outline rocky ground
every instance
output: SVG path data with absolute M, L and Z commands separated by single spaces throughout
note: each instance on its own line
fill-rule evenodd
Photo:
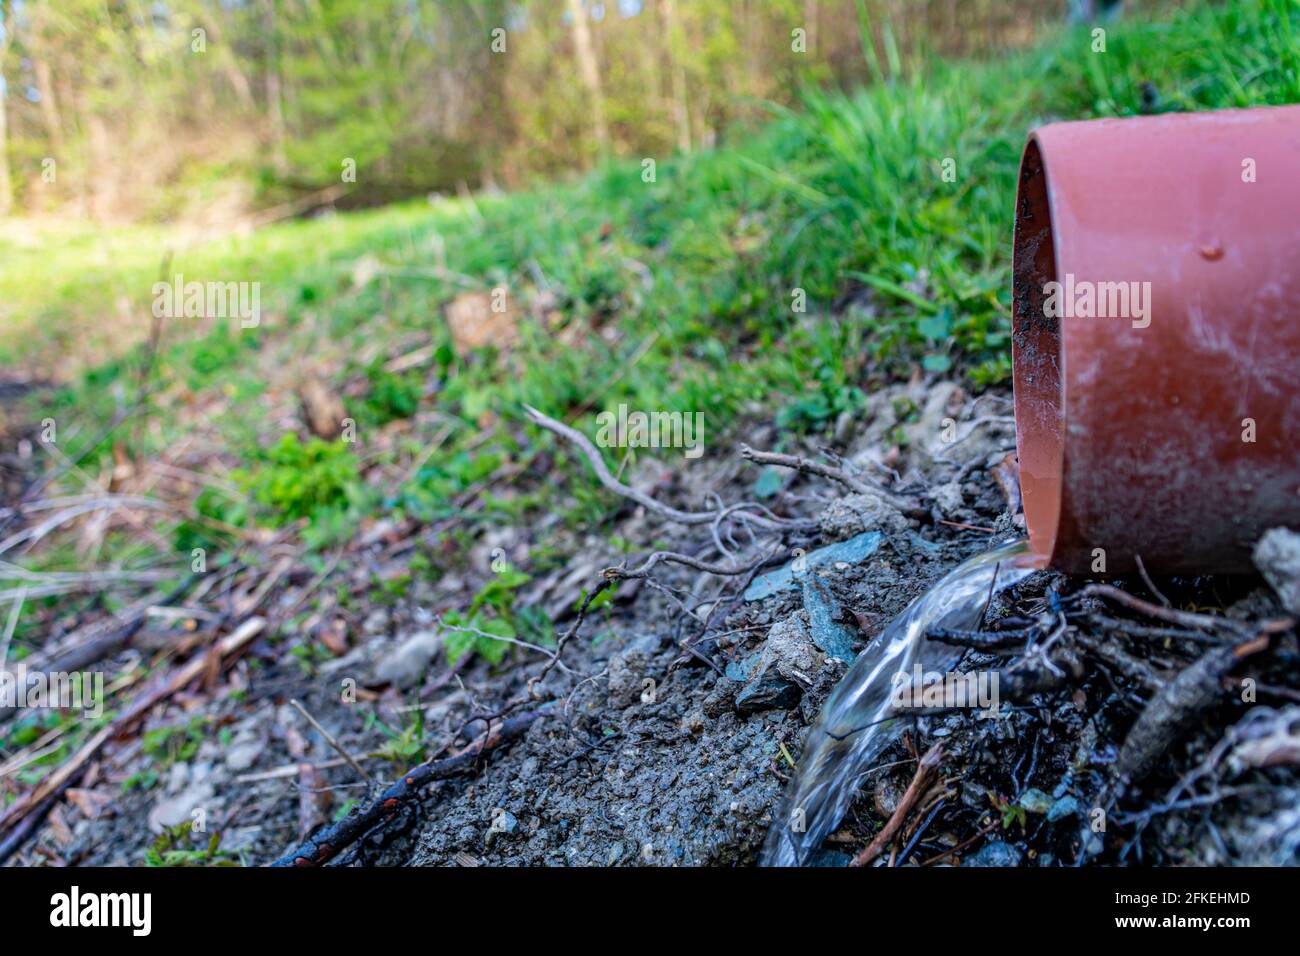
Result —
M 307 599 L 322 579 L 356 589 L 396 577 L 433 538 L 379 525 L 317 574 L 290 565 L 263 596 L 267 616 L 304 605 L 317 611 L 295 619 L 311 641 L 261 635 L 227 668 L 188 684 L 90 759 L 9 862 L 60 864 L 262 864 L 296 855 L 298 860 L 351 865 L 754 865 L 813 720 L 852 659 L 908 603 L 959 562 L 1020 530 L 1008 397 L 989 393 L 974 402 L 953 384 L 916 381 L 877 392 L 865 414 L 836 424 L 837 455 L 815 447 L 788 450 L 808 460 L 762 465 L 719 443 L 692 469 L 646 461 L 623 477 L 635 492 L 682 511 L 754 501 L 790 526 L 747 534 L 743 522 L 681 523 L 629 498 L 615 528 L 623 555 L 605 538 L 578 538 L 554 519 L 465 537 L 472 569 L 523 569 L 540 543 L 568 556 L 520 590 L 516 607 L 547 607 L 561 636 L 560 648 L 515 647 L 498 666 L 472 654 L 449 666 L 440 611 L 476 582 L 414 579 L 382 606 L 323 608 Z M 1260 555 L 1276 593 L 1263 579 L 1105 580 L 1136 602 L 1085 590 L 1087 583 L 1042 571 L 992 601 L 982 645 L 970 644 L 963 668 L 1036 659 L 1049 669 L 996 720 L 956 711 L 913 719 L 862 780 L 857 804 L 814 862 L 843 866 L 887 824 L 897 829 L 874 864 L 1294 863 L 1300 841 L 1296 770 L 1300 723 L 1294 620 L 1295 542 L 1280 535 Z M 814 586 L 764 587 L 762 578 L 801 558 L 814 560 Z M 908 801 L 920 754 L 942 741 L 943 763 Z M 393 797 L 408 768 L 432 759 L 437 778 Z M 773 447 L 775 431 L 759 424 L 745 435 L 753 448 Z M 519 736 L 499 742 L 489 734 L 511 719 L 529 721 Z M 582 597 L 617 577 L 618 588 L 581 611 Z M 1195 690 L 1193 703 L 1169 697 L 1173 675 Z M 1062 625 L 1050 647 L 1025 628 Z M 688 562 L 747 568 L 738 574 L 708 574 Z M 319 837 L 344 831 L 368 809 L 372 815 L 344 841 Z M 660 560 L 638 576 L 651 550 L 686 557 Z M 274 542 L 263 567 L 278 567 Z

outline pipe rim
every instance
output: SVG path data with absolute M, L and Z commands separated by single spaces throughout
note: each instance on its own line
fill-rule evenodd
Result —
M 1029 136 L 1021 161 L 1013 245 L 1013 332 L 1012 341 L 1013 393 L 1023 509 L 1032 549 L 1047 560 L 1055 557 L 1062 513 L 1065 430 L 1065 361 L 1060 320 L 1043 315 L 1044 285 L 1059 276 L 1058 239 L 1050 201 L 1050 190 L 1043 148 L 1036 131 Z

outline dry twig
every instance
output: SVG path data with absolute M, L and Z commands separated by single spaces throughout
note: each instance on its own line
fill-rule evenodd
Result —
M 895 494 L 877 483 L 852 474 L 843 469 L 820 463 L 804 457 L 756 450 L 742 444 L 741 453 L 742 457 L 757 464 L 763 464 L 794 469 L 806 473 L 821 476 L 841 484 L 854 492 L 880 498 L 899 511 L 914 517 L 925 517 L 930 513 L 916 500 Z
M 25 817 L 76 777 L 109 740 L 119 735 L 154 706 L 166 700 L 200 676 L 208 666 L 208 655 L 196 654 L 193 658 L 154 687 L 144 692 L 120 715 L 94 735 L 70 758 L 40 781 L 33 789 L 20 797 L 0 814 L 0 834 L 21 825 Z M 267 621 L 259 616 L 247 620 L 216 646 L 215 653 L 225 658 L 241 650 L 263 631 Z
M 853 867 L 865 866 L 877 857 L 900 830 L 910 811 L 929 788 L 937 772 L 943 757 L 942 741 L 932 746 L 920 760 L 913 778 L 890 818 L 867 846 L 848 864 Z
M 701 512 L 687 512 L 664 505 L 651 497 L 618 481 L 609 471 L 600 453 L 586 436 L 574 428 L 551 418 L 533 407 L 524 405 L 527 415 L 534 423 L 564 438 L 581 451 L 602 485 L 611 491 L 640 505 L 650 511 L 674 522 L 686 525 L 711 524 L 725 509 Z M 786 531 L 814 527 L 816 522 L 809 519 L 775 519 L 732 508 L 731 512 L 736 517 L 764 529 Z
M 374 782 L 372 777 L 340 743 L 336 738 L 325 729 L 313 715 L 309 713 L 297 699 L 291 699 L 290 703 L 322 736 L 326 741 L 346 762 L 358 775 L 368 782 Z

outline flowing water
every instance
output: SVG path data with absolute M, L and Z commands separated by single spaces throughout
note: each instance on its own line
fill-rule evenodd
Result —
M 775 819 L 761 859 L 766 866 L 797 866 L 806 863 L 845 814 L 853 800 L 858 777 L 893 738 L 899 722 L 890 718 L 894 674 L 911 671 L 914 665 L 942 671 L 952 667 L 961 655 L 953 649 L 927 640 L 924 635 L 932 628 L 972 629 L 978 625 L 994 587 L 1008 587 L 1043 565 L 1031 551 L 1027 539 L 1018 539 L 966 560 L 913 602 L 864 649 L 826 703 L 817 722 L 809 733 L 797 775 L 789 787 L 783 810 Z

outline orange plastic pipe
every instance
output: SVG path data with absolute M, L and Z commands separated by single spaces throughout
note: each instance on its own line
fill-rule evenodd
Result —
M 1131 571 L 1138 556 L 1148 570 L 1164 572 L 1230 572 L 1250 569 L 1251 546 L 1268 527 L 1300 524 L 1300 107 L 1284 107 L 1051 124 L 1031 132 L 1021 162 L 1013 256 L 1013 367 L 1018 447 L 1025 514 L 1032 545 L 1056 567 L 1074 573 Z

